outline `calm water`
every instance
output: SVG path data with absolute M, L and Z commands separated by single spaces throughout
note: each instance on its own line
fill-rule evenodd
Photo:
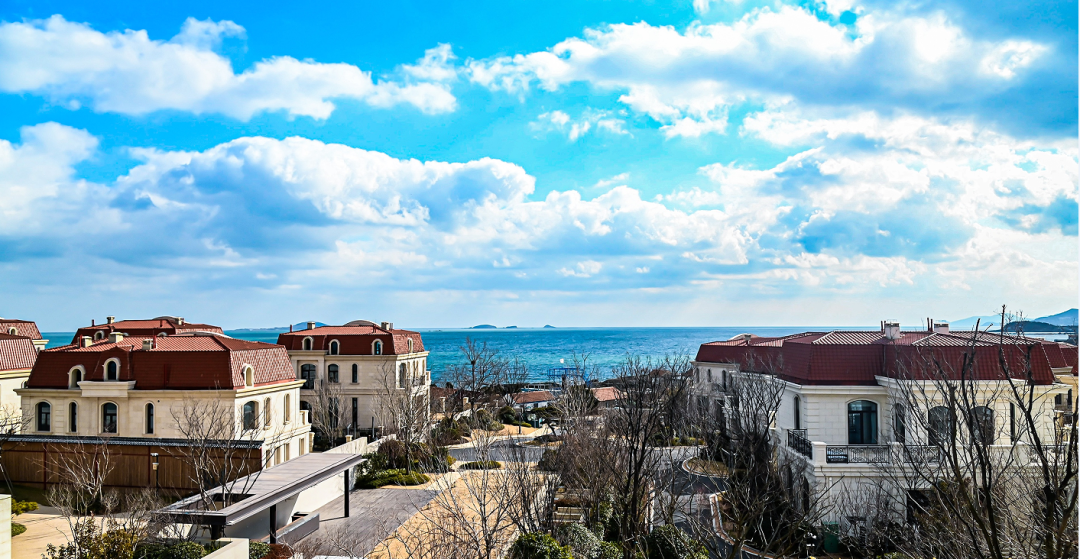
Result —
M 509 358 L 517 357 L 529 366 L 530 380 L 539 381 L 546 380 L 551 369 L 560 366 L 560 358 L 570 364 L 573 353 L 588 354 L 588 362 L 598 368 L 601 374 L 605 374 L 629 354 L 644 357 L 661 358 L 671 355 L 684 355 L 693 357 L 701 343 L 727 339 L 747 331 L 762 336 L 779 336 L 806 331 L 838 329 L 834 327 L 715 327 L 711 328 L 568 328 L 546 329 L 416 329 L 422 333 L 425 347 L 430 353 L 429 366 L 434 382 L 442 382 L 448 366 L 463 361 L 460 349 L 467 338 L 482 342 Z M 276 343 L 277 332 L 229 332 L 227 334 L 240 339 Z M 69 343 L 74 333 L 43 333 L 50 340 L 49 347 Z

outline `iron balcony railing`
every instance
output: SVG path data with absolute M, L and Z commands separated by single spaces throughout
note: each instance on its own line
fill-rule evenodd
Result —
M 905 463 L 937 463 L 941 462 L 942 454 L 942 450 L 939 446 L 933 445 L 905 445 L 903 448 L 903 455 Z
M 889 454 L 890 450 L 887 445 L 850 445 L 836 446 L 830 445 L 826 447 L 826 463 L 856 463 L 877 464 L 888 463 L 890 458 Z
M 812 459 L 812 445 L 807 436 L 807 431 L 804 429 L 789 429 L 787 433 L 787 443 L 789 448 L 807 457 Z

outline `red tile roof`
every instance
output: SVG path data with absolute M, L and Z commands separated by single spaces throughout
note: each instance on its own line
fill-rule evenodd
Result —
M 809 332 L 780 338 L 738 337 L 731 340 L 701 344 L 696 358 L 698 362 L 738 363 L 746 370 L 772 372 L 787 380 L 801 384 L 876 385 L 876 376 L 927 378 L 939 366 L 949 374 L 956 374 L 962 369 L 965 355 L 972 351 L 976 354 L 972 372 L 979 378 L 989 379 L 1004 378 L 998 354 L 999 346 L 1013 378 L 1023 378 L 1029 351 L 1031 369 L 1036 382 L 1047 384 L 1054 381 L 1051 369 L 1076 365 L 1077 347 L 1036 339 L 985 333 L 963 332 L 937 333 L 929 331 L 904 331 L 896 340 L 890 340 L 880 331 L 832 331 L 828 332 Z
M 513 394 L 512 398 L 516 404 L 524 404 L 545 402 L 552 401 L 556 398 L 554 396 L 550 391 L 544 390 L 539 390 L 537 391 L 521 392 Z
M 15 335 L 28 337 L 34 340 L 38 340 L 43 339 L 35 322 L 15 319 L 6 319 L 0 318 L 0 333 L 9 334 L 11 329 L 15 329 Z
M 28 370 L 32 368 L 36 360 L 38 352 L 30 337 L 5 334 L 0 334 L 0 371 L 7 371 Z
M 602 387 L 591 389 L 594 397 L 600 403 L 619 400 L 622 396 L 621 392 L 616 387 Z
M 178 334 L 171 336 L 127 336 L 117 344 L 104 339 L 84 348 L 75 344 L 42 350 L 27 382 L 29 388 L 67 388 L 68 374 L 73 367 L 80 365 L 86 370 L 85 380 L 103 380 L 106 360 L 117 358 L 120 364 L 118 381 L 136 380 L 135 389 L 233 389 L 244 387 L 243 366 L 253 366 L 255 386 L 295 381 L 296 377 L 285 349 L 278 345 L 234 339 L 222 334 Z M 143 350 L 144 340 L 154 340 L 154 348 Z
M 422 336 L 418 332 L 400 329 L 387 330 L 375 325 L 359 325 L 357 326 L 324 326 L 280 334 L 277 343 L 284 346 L 289 350 L 303 350 L 303 339 L 312 337 L 312 349 L 318 351 L 328 351 L 331 341 L 336 340 L 340 343 L 339 355 L 373 355 L 373 341 L 380 339 L 383 343 L 383 355 L 402 355 L 410 353 L 407 340 L 413 340 L 413 353 L 424 352 Z
M 153 336 L 161 334 L 172 335 L 193 332 L 205 332 L 224 333 L 220 327 L 207 324 L 184 322 L 182 325 L 177 317 L 161 317 L 152 319 L 125 320 L 79 328 L 72 340 L 73 345 L 84 336 L 107 338 L 113 332 L 120 332 L 133 336 Z

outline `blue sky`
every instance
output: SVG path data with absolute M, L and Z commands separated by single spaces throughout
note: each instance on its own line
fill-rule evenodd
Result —
M 587 326 L 871 324 L 888 317 L 911 323 L 993 313 L 1002 302 L 1033 315 L 1054 314 L 1077 303 L 1077 7 L 1075 3 L 886 2 L 847 0 L 801 3 L 696 0 L 685 2 L 350 3 L 322 5 L 188 2 L 171 6 L 131 3 L 7 2 L 0 11 L 0 315 L 37 320 L 47 330 L 67 330 L 106 315 L 134 317 L 176 314 L 229 327 L 268 326 L 313 319 L 330 323 L 365 318 L 418 327 L 494 324 Z

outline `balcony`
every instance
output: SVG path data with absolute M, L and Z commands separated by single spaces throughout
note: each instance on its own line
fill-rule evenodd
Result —
M 890 462 L 890 447 L 886 445 L 827 445 L 826 450 L 826 462 L 830 464 L 884 464 Z
M 940 463 L 942 458 L 942 449 L 935 445 L 906 445 L 902 446 L 904 463 Z
M 807 431 L 804 429 L 789 429 L 787 432 L 787 444 L 789 448 L 807 457 L 812 459 L 812 444 L 807 437 Z

